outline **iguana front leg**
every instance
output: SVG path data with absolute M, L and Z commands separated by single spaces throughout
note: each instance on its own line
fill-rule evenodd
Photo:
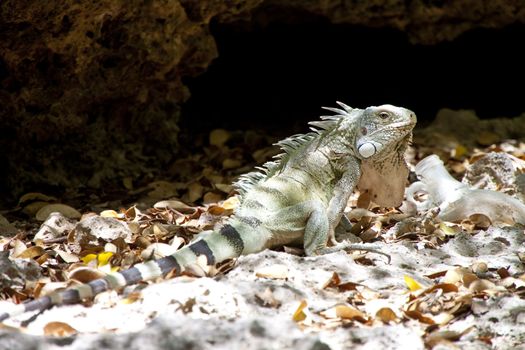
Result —
M 344 210 L 358 180 L 361 174 L 358 159 L 352 158 L 348 163 L 347 169 L 339 180 L 334 188 L 333 196 L 326 211 L 318 206 L 313 206 L 306 224 L 304 236 L 304 244 L 305 252 L 307 256 L 331 253 L 340 250 L 361 250 L 375 253 L 387 256 L 390 263 L 390 256 L 380 251 L 379 248 L 365 244 L 346 242 L 338 242 L 335 238 L 335 229 L 340 223 L 344 226 L 350 225 L 349 221 L 344 215 Z M 327 247 L 328 238 L 334 247 Z
M 350 196 L 359 180 L 361 174 L 359 161 L 353 157 L 348 160 L 346 170 L 336 184 L 333 191 L 333 196 L 329 203 L 327 210 L 327 213 L 329 225 L 328 238 L 334 246 L 338 243 L 335 238 L 335 229 L 341 221 Z
M 328 239 L 334 246 L 338 243 L 335 239 L 335 229 L 340 222 L 347 204 L 349 198 L 360 176 L 360 166 L 359 161 L 355 158 L 351 157 L 347 160 L 345 170 L 333 189 L 333 195 L 326 209 L 317 209 L 311 212 L 307 220 L 304 235 L 304 247 L 307 255 L 323 254 L 323 250 L 326 248 Z

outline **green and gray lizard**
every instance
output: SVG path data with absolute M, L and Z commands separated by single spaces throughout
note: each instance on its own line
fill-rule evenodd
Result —
M 222 228 L 195 241 L 167 257 L 142 263 L 124 271 L 112 273 L 102 278 L 61 291 L 15 306 L 11 311 L 0 313 L 0 321 L 28 311 L 42 311 L 54 305 L 77 303 L 105 291 L 164 276 L 171 272 L 177 275 L 186 270 L 191 270 L 203 260 L 208 267 L 225 260 L 283 245 L 302 243 L 307 256 L 326 253 L 333 250 L 327 243 L 338 246 L 334 233 L 336 227 L 346 219 L 343 214 L 349 198 L 355 188 L 369 192 L 373 201 L 379 205 L 387 207 L 399 205 L 402 201 L 408 170 L 405 160 L 405 151 L 410 141 L 416 120 L 415 114 L 408 109 L 387 105 L 356 110 L 338 101 L 340 108 L 324 108 L 337 114 L 321 117 L 320 121 L 310 122 L 313 131 L 305 134 L 294 135 L 277 143 L 284 152 L 254 172 L 243 175 L 235 185 L 239 193 L 240 203 L 234 214 Z

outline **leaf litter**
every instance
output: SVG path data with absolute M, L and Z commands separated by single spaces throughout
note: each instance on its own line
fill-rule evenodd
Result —
M 456 251 L 453 243 L 465 236 L 475 241 L 496 235 L 501 243 L 506 232 L 495 226 L 487 216 L 476 213 L 455 222 L 441 221 L 436 210 L 417 212 L 406 203 L 400 208 L 382 209 L 374 206 L 367 193 L 355 193 L 350 200 L 347 213 L 353 225 L 349 232 L 338 233 L 342 238 L 381 244 L 382 248 L 410 245 L 415 248 L 415 259 L 430 258 L 433 252 L 453 252 L 439 262 L 432 259 L 417 267 L 394 261 L 389 270 L 390 278 L 377 277 L 373 280 L 359 277 L 350 270 L 322 265 L 331 275 L 315 285 L 298 283 L 294 288 L 303 288 L 303 299 L 295 300 L 295 309 L 286 307 L 290 301 L 281 295 L 282 284 L 293 286 L 299 270 L 307 280 L 309 273 L 274 259 L 258 265 L 251 272 L 258 283 L 275 283 L 251 294 L 257 305 L 284 314 L 304 331 L 330 334 L 345 329 L 400 325 L 420 334 L 422 347 L 430 348 L 445 344 L 498 344 L 505 340 L 519 344 L 519 337 L 487 333 L 486 318 L 496 301 L 506 298 L 525 299 L 524 249 L 514 245 L 512 265 L 498 254 L 491 259 L 491 250 L 478 245 L 478 251 L 471 255 Z M 127 178 L 125 187 L 140 205 L 111 207 L 111 201 L 76 209 L 53 196 L 39 193 L 29 193 L 21 197 L 12 222 L 4 218 L 1 227 L 10 227 L 9 234 L 0 230 L 1 267 L 0 286 L 2 299 L 18 303 L 75 283 L 86 283 L 110 272 L 128 268 L 138 262 L 168 255 L 187 244 L 201 232 L 214 229 L 226 221 L 239 203 L 231 188 L 231 180 L 251 167 L 242 167 L 247 161 L 261 163 L 275 154 L 274 147 L 254 148 L 249 156 L 243 147 L 229 147 L 236 137 L 223 129 L 210 133 L 210 145 L 201 156 L 192 155 L 174 162 L 174 168 L 201 169 L 200 177 L 191 172 L 174 181 L 157 180 L 138 187 Z M 454 147 L 432 148 L 426 145 L 416 145 L 410 159 L 412 166 L 426 154 L 438 153 L 453 176 L 479 188 L 486 188 L 522 198 L 523 188 L 519 179 L 524 170 L 525 144 L 505 140 L 495 145 L 493 135 L 486 134 L 479 137 L 478 147 L 458 144 Z M 210 270 L 203 261 L 190 268 L 195 276 L 225 274 L 229 279 L 237 269 L 228 274 L 236 262 L 229 261 Z M 43 326 L 43 335 L 66 336 L 79 332 L 76 327 L 64 322 L 49 322 Z M 365 271 L 384 266 L 384 262 L 363 254 L 353 252 L 356 264 L 352 267 Z M 185 313 L 193 313 L 203 300 L 187 299 L 180 309 Z M 132 304 L 143 301 L 140 288 L 121 298 L 125 303 Z M 501 173 L 492 170 L 488 176 L 483 175 L 493 162 L 506 165 Z M 283 247 L 288 253 L 303 254 L 297 247 Z M 517 228 L 523 234 L 523 227 L 509 223 L 502 227 Z M 20 215 L 30 218 L 30 225 L 19 219 Z M 395 247 L 389 255 L 399 254 Z M 249 263 L 253 257 L 242 257 Z M 330 255 L 316 260 L 330 259 Z

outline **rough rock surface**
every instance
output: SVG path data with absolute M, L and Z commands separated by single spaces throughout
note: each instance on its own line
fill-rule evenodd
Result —
M 519 1 L 490 1 L 486 0 L 434 1 L 414 0 L 410 1 L 396 0 L 379 0 L 358 2 L 354 1 L 339 1 L 335 0 L 323 1 L 301 0 L 286 1 L 286 7 L 296 9 L 328 18 L 332 23 L 359 24 L 372 27 L 392 27 L 405 31 L 414 43 L 432 44 L 452 40 L 466 31 L 475 28 L 497 28 L 514 23 L 525 23 L 525 4 Z M 280 9 L 283 1 L 275 0 L 267 0 L 263 2 L 263 6 L 275 6 Z
M 64 2 L 60 4 L 39 0 L 3 0 L 0 5 L 0 144 L 3 153 L 0 159 L 5 170 L 0 177 L 1 189 L 16 195 L 34 185 L 74 187 L 86 184 L 97 189 L 104 181 L 143 173 L 153 166 L 158 168 L 170 161 L 177 146 L 177 124 L 181 105 L 190 95 L 182 79 L 202 73 L 217 55 L 215 41 L 209 30 L 209 21 L 228 22 L 247 21 L 251 18 L 268 23 L 275 20 L 300 21 L 303 15 L 327 20 L 336 24 L 345 23 L 376 27 L 391 27 L 406 31 L 413 42 L 430 44 L 453 39 L 469 29 L 479 27 L 496 28 L 515 23 L 525 22 L 525 4 L 520 1 L 463 0 L 450 2 L 438 1 L 424 1 L 378 0 L 369 2 L 292 0 L 285 7 L 277 0 L 245 0 L 211 1 L 178 0 L 148 1 L 100 0 L 88 2 Z

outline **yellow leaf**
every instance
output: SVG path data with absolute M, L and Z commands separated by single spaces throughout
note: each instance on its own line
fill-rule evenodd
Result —
M 92 261 L 96 259 L 97 257 L 97 255 L 95 254 L 88 254 L 81 258 L 81 260 L 86 264 L 87 264 Z
M 416 291 L 422 288 L 421 287 L 413 278 L 412 278 L 406 275 L 405 274 L 404 279 L 406 284 L 410 291 Z
M 455 158 L 460 158 L 468 153 L 468 149 L 465 146 L 461 145 L 457 145 L 453 151 L 452 152 L 452 156 Z
M 457 233 L 461 232 L 461 228 L 458 225 L 452 224 L 447 225 L 447 224 L 443 222 L 439 224 L 439 228 L 445 235 L 450 236 L 455 236 Z
M 103 266 L 108 264 L 110 259 L 114 254 L 113 252 L 103 252 L 97 255 L 99 256 L 97 257 L 98 261 L 98 267 Z
M 292 319 L 294 320 L 292 321 L 299 322 L 303 321 L 306 319 L 306 315 L 303 310 L 306 308 L 307 304 L 306 300 L 302 300 L 300 303 L 300 304 L 294 313 Z

